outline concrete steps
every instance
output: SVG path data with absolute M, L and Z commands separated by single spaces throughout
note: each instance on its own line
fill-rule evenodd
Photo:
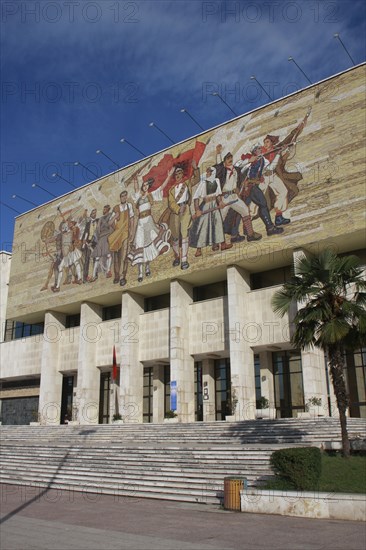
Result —
M 270 465 L 270 456 L 275 449 L 292 445 L 318 445 L 322 442 L 340 440 L 339 423 L 337 419 L 302 420 L 290 419 L 274 421 L 253 421 L 234 423 L 219 422 L 215 423 L 141 425 L 59 426 L 52 427 L 32 426 L 1 426 L 0 469 L 2 482 L 35 487 L 39 491 L 50 488 L 101 494 L 112 494 L 119 498 L 129 496 L 209 503 L 220 503 L 223 497 L 223 481 L 225 476 L 245 476 L 252 487 L 259 486 L 273 474 Z M 366 422 L 359 419 L 349 419 L 349 433 L 365 438 Z

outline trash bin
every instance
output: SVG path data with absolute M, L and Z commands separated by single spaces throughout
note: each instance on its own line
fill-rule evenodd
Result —
M 247 479 L 244 477 L 237 476 L 235 477 L 224 477 L 224 509 L 229 510 L 237 511 L 241 511 L 240 491 L 247 488 Z

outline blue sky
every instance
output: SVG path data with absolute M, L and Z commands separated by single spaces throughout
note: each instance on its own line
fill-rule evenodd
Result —
M 234 117 L 228 107 L 210 92 L 217 91 L 238 115 L 268 103 L 268 96 L 249 79 L 254 74 L 274 100 L 308 85 L 308 81 L 287 57 L 292 56 L 313 83 L 353 66 L 352 62 L 334 35 L 338 32 L 356 64 L 363 62 L 365 57 L 365 4 L 362 0 L 336 1 L 192 1 L 47 0 L 1 1 L 2 86 L 1 91 L 1 248 L 10 251 L 16 214 L 8 205 L 21 213 L 33 207 L 25 199 L 40 205 L 51 198 L 44 190 L 31 187 L 36 183 L 57 196 L 72 190 L 66 182 L 52 178 L 52 173 L 58 172 L 78 187 L 95 178 L 83 168 L 73 166 L 73 161 L 79 161 L 101 176 L 115 169 L 114 164 L 94 151 L 101 149 L 120 165 L 124 166 L 141 158 L 140 154 L 119 139 L 123 136 L 148 156 L 170 145 L 170 141 L 149 124 L 152 120 L 177 143 L 201 131 L 191 119 L 179 111 L 184 106 L 203 128 L 208 129 Z

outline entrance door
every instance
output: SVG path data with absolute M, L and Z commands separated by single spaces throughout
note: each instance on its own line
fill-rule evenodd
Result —
M 74 376 L 64 376 L 63 379 L 62 389 L 61 408 L 61 416 L 60 423 L 64 424 L 68 421 L 72 420 L 73 393 L 74 383 Z
M 347 389 L 349 394 L 350 402 L 349 408 L 351 417 L 360 417 L 365 418 L 366 416 L 366 348 L 353 352 L 346 355 L 345 375 Z
M 278 411 L 281 418 L 292 417 L 295 410 L 302 412 L 305 410 L 302 372 L 301 355 L 299 351 L 295 350 L 287 350 L 278 352 L 272 353 L 274 378 L 275 400 L 276 410 Z
M 110 400 L 111 378 L 111 372 L 101 372 L 100 385 L 99 413 L 99 424 L 108 424 L 110 421 Z
M 227 415 L 232 415 L 231 406 L 231 382 L 230 359 L 225 358 L 223 359 L 215 360 L 215 386 L 216 408 L 216 420 L 225 420 Z
M 143 386 L 143 423 L 151 423 L 153 419 L 153 367 L 144 367 Z
M 194 372 L 195 394 L 195 421 L 203 421 L 203 403 L 202 380 L 202 362 L 196 362 L 194 368 Z
M 164 416 L 165 418 L 167 412 L 171 410 L 170 396 L 171 392 L 170 387 L 170 365 L 166 365 L 165 367 L 164 365 Z

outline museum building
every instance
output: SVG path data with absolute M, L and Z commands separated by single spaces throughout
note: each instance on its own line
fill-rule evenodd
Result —
M 281 318 L 274 314 L 270 303 L 275 292 L 291 277 L 297 258 L 329 248 L 340 254 L 356 254 L 365 267 L 365 63 L 273 102 L 101 178 L 16 217 L 12 254 L 1 252 L 1 299 L 0 390 L 2 424 L 110 423 L 117 413 L 127 423 L 160 423 L 175 410 L 179 422 L 243 420 L 267 416 L 274 418 L 337 415 L 325 354 L 317 349 L 301 351 L 290 345 L 293 312 Z M 346 380 L 350 398 L 349 416 L 366 417 L 365 373 L 366 348 L 345 357 Z

